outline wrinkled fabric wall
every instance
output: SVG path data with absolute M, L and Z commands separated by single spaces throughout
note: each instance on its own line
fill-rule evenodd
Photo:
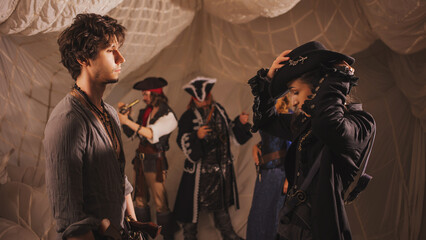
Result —
M 65 26 L 71 24 L 73 17 L 77 14 L 83 12 L 96 12 L 100 14 L 105 14 L 122 2 L 122 0 L 100 1 L 91 1 L 91 2 L 79 0 L 64 1 L 46 0 L 41 0 L 37 1 L 31 0 L 14 0 L 10 1 L 3 1 L 0 4 L 1 9 L 0 18 L 0 32 L 3 34 L 17 34 L 17 33 L 28 36 L 34 35 L 40 33 L 59 31 Z
M 377 122 L 377 136 L 368 171 L 374 178 L 371 184 L 355 203 L 347 207 L 355 239 L 418 239 L 426 233 L 421 227 L 426 222 L 423 216 L 425 199 L 426 78 L 425 2 L 420 0 L 402 1 L 380 1 L 307 0 L 303 1 L 257 0 L 219 1 L 211 0 L 155 0 L 89 1 L 47 1 L 23 0 L 19 1 L 1 1 L 0 6 L 0 132 L 0 155 L 14 148 L 10 164 L 25 167 L 44 167 L 42 139 L 45 124 L 53 107 L 71 88 L 73 81 L 66 70 L 61 66 L 56 41 L 58 32 L 71 23 L 74 16 L 81 12 L 96 12 L 117 18 L 128 30 L 122 52 L 126 59 L 120 81 L 106 90 L 105 101 L 116 106 L 118 101 L 128 102 L 141 97 L 140 93 L 130 89 L 134 83 L 148 76 L 162 76 L 170 82 L 165 89 L 171 106 L 179 117 L 185 110 L 190 97 L 180 88 L 197 74 L 217 78 L 218 82 L 212 92 L 215 99 L 225 106 L 231 119 L 242 111 L 251 111 L 252 99 L 247 81 L 260 67 L 268 67 L 279 53 L 311 40 L 321 41 L 330 49 L 353 55 L 356 59 L 355 68 L 360 80 L 356 93 L 363 102 L 366 110 L 373 114 Z M 241 210 L 230 210 L 234 227 L 241 236 L 245 236 L 246 223 L 254 186 L 255 172 L 250 149 L 260 138 L 256 135 L 247 145 L 233 147 L 241 205 Z M 168 153 L 170 167 L 167 184 L 171 207 L 173 205 L 182 171 L 184 157 L 175 142 L 176 130 L 171 137 L 171 149 Z M 211 217 L 204 214 L 200 221 L 199 239 L 219 239 L 219 233 L 214 229 Z M 133 175 L 131 162 L 137 144 L 123 135 L 127 160 L 126 172 L 131 179 Z M 140 104 L 135 107 L 134 114 L 144 105 Z

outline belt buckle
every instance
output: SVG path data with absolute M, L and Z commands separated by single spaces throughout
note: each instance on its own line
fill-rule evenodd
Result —
M 144 160 L 145 156 L 145 154 L 143 153 L 138 153 L 138 157 L 140 160 Z

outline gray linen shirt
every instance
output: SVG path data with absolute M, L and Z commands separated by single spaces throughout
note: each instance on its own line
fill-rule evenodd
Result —
M 96 231 L 102 219 L 106 218 L 110 220 L 111 224 L 117 228 L 121 228 L 125 209 L 125 195 L 129 194 L 134 190 L 124 174 L 125 157 L 122 148 L 119 159 L 110 143 L 106 130 L 90 110 L 72 95 L 67 94 L 57 105 L 52 112 L 46 126 L 44 142 L 46 162 L 46 181 L 48 193 L 57 227 L 59 239 L 82 234 L 92 230 Z M 110 115 L 113 127 L 122 145 L 118 116 L 115 110 L 112 106 L 105 104 L 105 108 Z

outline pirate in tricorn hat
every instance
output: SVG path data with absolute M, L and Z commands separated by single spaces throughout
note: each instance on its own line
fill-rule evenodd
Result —
M 122 125 L 124 133 L 129 137 L 136 136 L 141 140 L 133 162 L 136 173 L 135 188 L 135 210 L 137 217 L 141 221 L 147 222 L 151 221 L 149 202 L 149 189 L 152 191 L 155 202 L 157 215 L 157 223 L 163 227 L 161 233 L 165 239 L 173 239 L 178 227 L 169 208 L 168 203 L 167 195 L 164 182 L 168 165 L 165 153 L 169 148 L 169 138 L 171 133 L 177 126 L 177 120 L 172 110 L 168 105 L 168 100 L 163 91 L 163 87 L 167 86 L 167 81 L 160 77 L 149 77 L 134 84 L 133 89 L 142 91 L 143 100 L 146 104 L 146 108 L 140 110 L 136 123 L 130 116 L 130 111 L 123 114 L 119 114 L 120 121 Z M 119 108 L 124 109 L 125 103 L 119 103 Z
M 214 101 L 211 91 L 217 79 L 197 77 L 184 86 L 184 90 L 191 95 L 191 100 L 187 110 L 183 114 L 179 120 L 179 129 L 177 143 L 186 156 L 183 175 L 181 179 L 174 210 L 177 220 L 183 223 L 184 239 L 196 239 L 198 218 L 200 209 L 213 213 L 215 225 L 220 231 L 223 239 L 240 239 L 233 229 L 228 211 L 229 207 L 235 203 L 238 209 L 238 194 L 232 156 L 230 148 L 230 135 L 234 136 L 239 144 L 243 144 L 251 138 L 250 128 L 251 126 L 248 122 L 248 115 L 243 113 L 231 121 L 223 107 L 218 103 Z
M 347 101 L 346 97 L 359 78 L 354 77 L 354 69 L 350 66 L 355 62 L 352 57 L 328 50 L 320 43 L 314 41 L 302 45 L 291 51 L 285 51 L 278 56 L 269 69 L 261 69 L 256 76 L 249 80 L 255 98 L 254 111 L 254 122 L 258 127 L 265 123 L 265 118 L 273 117 L 271 107 L 275 99 L 290 91 L 291 101 L 296 112 L 295 117 L 291 122 L 282 119 L 281 123 L 274 126 L 277 132 L 284 131 L 291 127 L 293 140 L 285 158 L 285 169 L 288 185 L 284 184 L 283 192 L 287 194 L 286 201 L 280 213 L 277 239 L 337 239 L 346 240 L 351 239 L 351 233 L 345 209 L 343 196 L 349 185 L 353 182 L 362 162 L 367 161 L 374 140 L 375 130 L 375 122 L 372 116 L 363 110 L 361 104 L 353 104 Z M 351 192 L 349 200 L 353 200 L 362 188 Z M 363 174 L 361 178 L 363 183 L 368 183 L 370 176 Z M 357 186 L 361 186 L 358 181 Z

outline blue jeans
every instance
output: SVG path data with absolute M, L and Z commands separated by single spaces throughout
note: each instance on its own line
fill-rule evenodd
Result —
M 271 169 L 261 169 L 260 172 L 261 178 L 259 182 L 259 175 L 256 180 L 252 203 L 248 219 L 247 228 L 247 240 L 271 240 L 275 239 L 277 233 L 278 219 L 278 213 L 284 203 L 285 196 L 282 192 L 285 178 L 285 173 L 283 169 L 279 168 L 273 168 Z

